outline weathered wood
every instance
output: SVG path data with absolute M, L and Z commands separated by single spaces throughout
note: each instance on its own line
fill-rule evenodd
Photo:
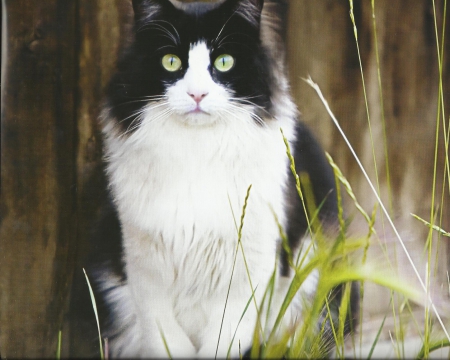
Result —
M 92 214 L 101 199 L 101 192 L 99 188 L 104 186 L 99 177 L 101 159 L 102 155 L 100 135 L 98 125 L 98 120 L 104 89 L 116 64 L 119 50 L 123 46 L 129 27 L 132 12 L 130 2 L 122 0 L 100 0 L 96 1 L 80 0 L 78 8 L 80 46 L 78 56 L 77 101 L 77 117 L 78 145 L 76 157 L 77 163 L 78 205 L 80 209 L 80 252 L 84 253 L 87 230 L 87 222 L 92 222 Z
M 76 70 L 75 57 L 75 2 L 63 0 L 34 1 L 20 0 L 3 1 L 4 18 L 3 29 L 6 41 L 2 45 L 2 106 L 1 158 L 2 162 L 1 180 L 2 184 L 2 219 L 0 231 L 1 270 L 0 275 L 0 348 L 4 358 L 51 357 L 55 355 L 58 332 L 61 326 L 74 266 L 76 218 L 75 156 L 74 147 L 76 142 L 74 96 Z
M 350 7 L 349 1 L 302 1 L 290 2 L 288 42 L 292 89 L 303 118 L 314 130 L 350 182 L 360 203 L 369 214 L 377 201 L 343 139 L 334 125 L 314 90 L 302 80 L 310 75 L 320 88 L 376 187 L 375 163 L 378 172 L 379 186 L 383 200 L 420 269 L 425 269 L 422 253 L 429 229 L 409 215 L 413 213 L 430 220 L 432 199 L 434 156 L 439 77 L 432 2 L 424 0 L 411 2 L 407 0 L 378 0 L 374 2 L 381 77 L 390 179 L 388 180 L 383 141 L 382 109 L 380 97 L 371 1 L 353 1 L 370 115 L 370 130 L 367 116 L 355 38 L 349 13 Z M 443 184 L 445 151 L 441 124 L 436 187 L 436 208 L 442 209 L 443 229 L 450 227 L 450 211 L 449 182 Z M 441 240 L 440 251 L 435 255 L 439 262 L 437 285 L 445 284 L 448 264 L 448 248 L 445 240 Z M 443 77 L 446 104 L 447 128 L 450 105 L 449 31 L 447 22 L 446 51 L 446 64 Z M 379 206 L 377 220 L 381 242 L 386 243 L 393 255 L 396 241 L 393 231 L 384 232 L 381 210 Z M 398 259 L 393 261 L 406 276 L 413 271 L 398 244 Z M 441 35 L 443 12 L 443 1 L 436 1 L 437 21 Z M 356 217 L 353 226 L 361 234 L 362 222 Z M 349 216 L 353 213 L 350 200 L 346 203 Z M 374 293 L 368 298 L 380 298 L 384 295 Z M 440 204 L 443 188 L 445 192 L 444 201 Z M 390 302 L 387 293 L 386 306 Z M 374 257 L 380 259 L 383 255 L 379 254 Z
M 132 13 L 131 2 L 127 0 L 78 0 L 79 33 L 80 45 L 77 59 L 79 66 L 77 92 L 77 115 L 78 145 L 76 156 L 77 160 L 78 208 L 78 261 L 75 267 L 75 274 L 70 307 L 66 330 L 64 355 L 76 358 L 86 356 L 99 356 L 99 347 L 96 330 L 95 318 L 91 303 L 87 293 L 87 285 L 82 271 L 86 254 L 90 252 L 89 234 L 94 224 L 93 220 L 99 217 L 99 208 L 105 196 L 106 185 L 101 166 L 102 152 L 101 136 L 98 125 L 98 120 L 104 90 L 115 66 L 120 49 L 126 44 L 127 34 L 130 29 Z
M 4 42 L 2 48 L 2 84 L 1 183 L 2 187 L 0 241 L 0 351 L 3 357 L 54 357 L 58 332 L 68 309 L 68 291 L 73 273 L 81 275 L 79 260 L 88 249 L 87 237 L 89 225 L 96 212 L 103 187 L 100 168 L 101 146 L 96 122 L 103 91 L 116 62 L 117 54 L 129 30 L 130 0 L 48 0 L 44 1 L 4 0 Z M 430 215 L 438 85 L 438 71 L 431 1 L 375 0 L 376 18 L 391 181 L 389 190 L 384 153 L 371 1 L 354 1 L 360 47 L 368 97 L 377 166 L 382 197 L 403 233 L 413 240 L 416 249 L 422 249 L 427 229 L 409 216 L 412 211 L 427 220 Z M 375 200 L 348 150 L 314 91 L 301 79 L 310 75 L 320 87 L 371 177 L 375 179 L 373 155 L 348 0 L 291 0 L 290 5 L 287 39 L 290 76 L 294 96 L 304 118 L 349 179 L 359 200 L 367 211 L 371 211 Z M 63 329 L 65 354 L 73 356 L 92 354 L 90 344 L 84 348 L 80 334 L 86 330 L 69 316 Z M 445 152 L 442 136 L 438 150 L 437 201 L 445 190 L 443 228 L 450 230 L 450 219 L 448 186 L 442 187 Z M 450 28 L 447 20 L 444 73 L 447 125 L 450 112 Z M 443 16 L 443 0 L 436 0 L 439 27 Z M 439 274 L 445 274 L 445 252 L 441 250 Z M 73 293 L 86 286 L 78 276 Z M 97 345 L 94 333 L 91 344 Z M 79 303 L 74 295 L 72 305 Z

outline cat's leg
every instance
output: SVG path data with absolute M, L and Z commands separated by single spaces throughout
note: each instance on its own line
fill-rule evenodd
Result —
M 148 246 L 141 245 L 146 242 L 151 244 L 152 238 L 135 236 L 131 242 L 131 236 L 128 236 L 129 242 L 125 248 L 127 260 L 126 271 L 129 288 L 137 324 L 141 338 L 141 349 L 136 356 L 141 357 L 151 357 L 166 358 L 170 356 L 175 357 L 191 357 L 196 354 L 196 350 L 188 336 L 177 321 L 174 311 L 173 278 L 173 269 L 166 259 L 163 248 L 155 250 Z
M 262 293 L 257 290 L 247 309 L 245 307 L 250 297 L 234 294 L 229 296 L 224 316 L 224 309 L 225 297 L 216 299 L 214 303 L 211 299 L 208 304 L 208 312 L 210 316 L 209 324 L 205 329 L 202 340 L 202 346 L 197 357 L 209 358 L 214 357 L 217 350 L 217 358 L 224 358 L 228 357 L 236 359 L 248 352 L 252 345 L 255 330 L 255 326 L 259 326 L 258 334 L 263 336 L 267 340 L 273 329 L 275 322 L 286 296 L 294 275 L 293 273 L 287 277 L 277 277 L 270 305 L 270 313 L 267 314 L 268 302 L 267 296 L 261 309 Z M 318 275 L 317 271 L 313 271 L 306 279 L 287 309 L 279 326 L 275 331 L 275 340 L 286 331 L 293 331 L 301 319 L 303 307 L 312 297 L 315 293 Z M 260 315 L 260 323 L 256 324 L 258 311 Z
M 313 269 L 307 276 L 301 285 L 299 289 L 287 307 L 277 328 L 274 328 L 276 320 L 279 315 L 285 301 L 290 287 L 295 275 L 295 270 L 291 269 L 290 273 L 285 276 L 281 276 L 278 272 L 275 283 L 275 289 L 271 301 L 270 308 L 271 310 L 266 319 L 265 328 L 265 335 L 266 341 L 271 335 L 277 342 L 287 332 L 291 333 L 295 331 L 302 319 L 305 311 L 307 311 L 316 292 L 319 274 L 317 269 Z M 304 263 L 300 269 L 307 265 L 309 260 L 314 253 L 306 248 L 299 256 L 298 251 L 294 252 L 294 259 L 301 258 Z M 309 244 L 310 239 L 304 239 L 305 244 Z M 267 312 L 264 308 L 262 312 L 266 317 Z
M 227 355 L 232 358 L 240 358 L 240 355 L 245 353 L 251 345 L 256 321 L 256 316 L 257 312 L 253 301 L 245 311 L 246 301 L 241 297 L 229 297 L 224 316 L 224 308 L 225 298 L 222 298 L 208 301 L 207 306 L 209 310 L 210 318 L 208 325 L 205 329 L 202 336 L 202 346 L 199 351 L 197 356 L 200 358 L 214 358 L 217 351 L 217 358 L 227 358 Z
M 175 317 L 171 299 L 166 293 L 156 286 L 149 284 L 141 284 L 132 288 L 134 306 L 137 320 L 136 327 L 140 334 L 140 349 L 136 356 L 141 357 L 172 358 L 181 358 L 185 357 L 190 358 L 196 354 L 196 350 L 191 341 L 185 332 L 180 326 Z

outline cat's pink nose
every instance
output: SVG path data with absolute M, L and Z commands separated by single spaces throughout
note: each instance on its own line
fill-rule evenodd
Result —
M 188 92 L 188 95 L 198 104 L 209 94 L 207 93 L 202 93 Z

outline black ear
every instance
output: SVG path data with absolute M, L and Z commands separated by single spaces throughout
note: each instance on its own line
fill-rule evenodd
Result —
M 264 4 L 264 0 L 224 0 L 222 1 L 223 3 L 228 2 L 233 2 L 237 4 L 241 3 L 244 5 L 246 4 L 244 3 L 250 4 L 254 6 L 260 10 L 262 10 Z
M 135 14 L 141 10 L 141 6 L 143 1 L 141 0 L 132 0 L 132 4 L 133 8 Z
M 132 0 L 133 4 L 134 16 L 136 17 L 143 12 L 143 8 L 149 3 L 149 1 L 143 0 Z
M 240 15 L 251 23 L 255 26 L 259 27 L 261 16 L 262 11 L 264 4 L 264 0 L 238 0 L 236 3 L 236 13 Z
M 259 11 L 262 11 L 264 4 L 264 0 L 247 0 L 252 3 L 253 3 L 255 7 L 259 9 Z
M 164 8 L 169 8 L 173 9 L 174 7 L 172 3 L 168 0 L 132 0 L 132 2 L 135 18 L 136 21 L 143 20 L 149 20 L 153 17 L 160 13 Z

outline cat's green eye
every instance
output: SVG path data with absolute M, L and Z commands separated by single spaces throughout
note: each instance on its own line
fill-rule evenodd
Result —
M 218 56 L 214 63 L 214 67 L 219 71 L 222 72 L 226 72 L 232 69 L 234 65 L 235 61 L 233 57 L 232 56 L 227 54 L 223 54 L 223 55 Z
M 166 70 L 170 72 L 174 72 L 180 70 L 182 65 L 182 63 L 179 57 L 173 54 L 168 54 L 162 57 L 162 65 Z

